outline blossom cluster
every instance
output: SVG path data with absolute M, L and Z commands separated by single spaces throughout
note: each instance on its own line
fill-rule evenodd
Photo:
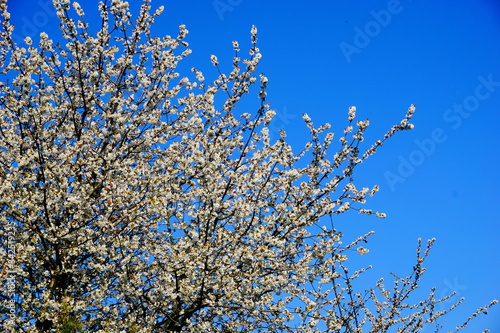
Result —
M 182 75 L 177 64 L 191 53 L 186 40 L 189 31 L 182 24 L 176 36 L 152 37 L 151 27 L 164 8 L 151 12 L 151 0 L 144 0 L 135 20 L 126 1 L 116 0 L 99 2 L 102 26 L 92 35 L 82 6 L 73 0 L 53 0 L 65 43 L 56 43 L 44 32 L 37 41 L 27 38 L 23 47 L 12 41 L 13 29 L 5 0 L 0 1 L 2 21 L 0 40 L 0 232 L 0 263 L 7 262 L 6 225 L 16 225 L 15 266 L 10 269 L 16 280 L 15 319 L 8 321 L 0 313 L 0 329 L 5 332 L 238 332 L 263 331 L 300 332 L 348 330 L 360 332 L 364 325 L 394 325 L 420 328 L 392 315 L 401 300 L 394 298 L 382 303 L 373 295 L 378 314 L 369 311 L 366 297 L 353 292 L 351 281 L 365 270 L 349 274 L 345 263 L 351 253 L 367 254 L 369 250 L 361 246 L 372 232 L 344 245 L 341 232 L 325 225 L 324 218 L 351 211 L 385 217 L 382 213 L 363 208 L 367 198 L 376 194 L 378 187 L 356 187 L 352 172 L 394 133 L 411 128 L 409 121 L 416 107 L 411 106 L 404 120 L 364 152 L 360 149 L 369 121 L 356 121 L 356 108 L 349 108 L 348 125 L 337 145 L 328 124 L 316 127 L 309 116 L 302 117 L 312 139 L 298 152 L 286 142 L 284 131 L 278 140 L 270 140 L 269 125 L 275 114 L 267 101 L 268 78 L 255 72 L 262 57 L 257 44 L 257 28 L 252 26 L 249 55 L 242 57 L 239 42 L 233 42 L 234 57 L 230 74 L 221 72 L 217 55 L 209 58 L 220 74 L 211 82 L 196 68 Z M 244 113 L 235 107 L 242 97 L 256 90 L 255 113 Z M 1 295 L 6 295 L 8 274 L 0 273 Z M 428 313 L 431 300 L 416 310 L 417 315 Z M 364 310 L 367 318 L 357 320 Z

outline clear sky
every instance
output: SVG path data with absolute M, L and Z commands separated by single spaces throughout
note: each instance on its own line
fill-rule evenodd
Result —
M 187 39 L 193 52 L 188 61 L 199 69 L 210 68 L 210 54 L 217 55 L 223 67 L 230 68 L 231 40 L 239 40 L 243 52 L 248 45 L 250 28 L 254 23 L 259 29 L 259 44 L 263 57 L 260 69 L 269 79 L 268 99 L 278 114 L 272 125 L 272 130 L 285 129 L 292 143 L 301 144 L 307 132 L 300 115 L 307 112 L 316 124 L 331 122 L 339 135 L 346 121 L 348 105 L 357 105 L 359 118 L 370 118 L 369 141 L 380 138 L 390 126 L 402 120 L 409 104 L 416 103 L 415 129 L 398 135 L 358 170 L 358 184 L 367 186 L 380 185 L 382 190 L 366 206 L 388 213 L 385 220 L 352 214 L 339 217 L 334 224 L 350 238 L 371 230 L 376 232 L 368 245 L 372 252 L 353 261 L 353 265 L 374 265 L 374 270 L 367 278 L 375 280 L 391 271 L 406 276 L 412 268 L 417 237 L 438 239 L 429 261 L 422 288 L 437 287 L 436 296 L 441 296 L 453 290 L 468 300 L 444 323 L 449 329 L 458 324 L 477 308 L 500 296 L 499 224 L 500 220 L 499 132 L 500 114 L 500 2 L 496 0 L 447 0 L 439 1 L 409 0 L 344 1 L 336 0 L 307 1 L 263 0 L 155 0 L 152 5 L 166 5 L 165 13 L 157 23 L 157 34 L 176 35 L 178 24 L 186 24 L 190 33 Z M 57 33 L 57 24 L 49 0 L 9 0 L 17 34 L 36 37 L 41 31 Z M 500 304 L 486 316 L 481 316 L 465 332 L 480 332 L 487 326 L 494 332 L 500 332 Z M 96 7 L 96 1 L 81 1 L 84 9 Z M 137 8 L 137 0 L 130 0 L 133 5 Z

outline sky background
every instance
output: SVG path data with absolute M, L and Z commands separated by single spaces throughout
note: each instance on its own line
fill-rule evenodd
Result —
M 177 35 L 179 24 L 186 24 L 190 33 L 187 38 L 193 53 L 187 61 L 210 76 L 210 54 L 218 55 L 222 68 L 229 69 L 233 54 L 231 41 L 238 40 L 244 53 L 248 48 L 251 25 L 255 24 L 259 31 L 259 46 L 263 55 L 259 72 L 264 72 L 269 79 L 268 100 L 278 115 L 270 126 L 276 135 L 279 128 L 286 130 L 291 144 L 301 146 L 307 136 L 307 130 L 301 119 L 302 113 L 308 113 L 316 124 L 331 123 L 339 137 L 346 122 L 348 106 L 357 105 L 359 119 L 369 118 L 371 124 L 367 133 L 367 145 L 380 137 L 403 118 L 410 104 L 417 104 L 413 130 L 400 133 L 359 168 L 356 180 L 360 187 L 380 184 L 381 190 L 366 206 L 387 213 L 386 220 L 355 214 L 339 215 L 334 225 L 351 239 L 371 230 L 376 232 L 367 245 L 372 252 L 362 257 L 352 256 L 353 267 L 375 266 L 362 282 L 368 284 L 392 271 L 405 276 L 410 273 L 414 262 L 417 238 L 436 238 L 437 242 L 428 261 L 420 295 L 425 298 L 427 289 L 435 285 L 437 298 L 455 290 L 467 302 L 445 318 L 445 330 L 461 324 L 475 309 L 500 296 L 499 224 L 500 220 L 499 134 L 500 110 L 500 0 L 388 1 L 352 1 L 186 0 L 156 1 L 152 7 L 162 4 L 167 8 L 157 23 L 155 34 Z M 8 0 L 17 34 L 37 37 L 42 30 L 57 37 L 58 26 L 49 0 Z M 464 332 L 480 332 L 488 326 L 493 332 L 500 332 L 500 304 L 487 315 L 479 317 Z M 83 8 L 89 11 L 96 9 L 96 1 L 82 1 Z M 138 1 L 132 0 L 133 8 L 137 8 Z

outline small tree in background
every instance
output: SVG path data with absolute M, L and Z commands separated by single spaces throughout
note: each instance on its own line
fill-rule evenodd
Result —
M 185 40 L 188 31 L 182 25 L 177 36 L 153 37 L 149 31 L 163 7 L 150 14 L 150 1 L 144 1 L 137 18 L 133 20 L 127 2 L 117 0 L 100 2 L 101 25 L 96 35 L 90 33 L 80 4 L 66 0 L 54 0 L 64 43 L 56 44 L 43 32 L 37 42 L 25 38 L 26 47 L 16 46 L 6 0 L 1 0 L 2 28 L 0 39 L 0 229 L 0 299 L 9 306 L 2 309 L 0 327 L 3 332 L 383 332 L 418 332 L 446 313 L 435 310 L 436 305 L 450 298 L 434 299 L 433 289 L 427 298 L 413 302 L 409 300 L 424 272 L 423 263 L 434 240 L 418 245 L 417 260 L 409 277 L 395 277 L 393 287 L 384 287 L 382 279 L 370 290 L 355 290 L 352 283 L 364 270 L 350 273 L 345 263 L 348 255 L 368 252 L 363 246 L 371 232 L 346 245 L 341 232 L 328 225 L 328 218 L 352 210 L 382 218 L 386 215 L 364 208 L 365 200 L 379 190 L 354 185 L 354 169 L 397 132 L 412 129 L 413 104 L 402 121 L 372 145 L 363 148 L 363 138 L 369 120 L 356 120 L 356 107 L 349 108 L 346 128 L 338 143 L 326 124 L 317 128 L 306 114 L 302 116 L 311 136 L 307 145 L 293 149 L 286 141 L 285 131 L 278 140 L 270 140 L 269 125 L 275 114 L 266 101 L 267 77 L 255 74 L 261 55 L 257 45 L 256 28 L 252 27 L 249 57 L 241 58 L 239 44 L 233 41 L 234 56 L 231 73 L 221 73 L 216 56 L 210 59 L 221 75 L 209 83 L 198 69 L 182 74 L 176 70 L 180 61 L 191 53 Z M 255 113 L 242 112 L 236 105 L 254 87 L 259 98 Z M 487 310 L 494 302 L 471 316 Z

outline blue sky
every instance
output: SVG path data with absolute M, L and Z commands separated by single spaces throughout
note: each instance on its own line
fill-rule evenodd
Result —
M 186 24 L 190 33 L 187 39 L 194 52 L 187 61 L 210 74 L 210 54 L 214 54 L 229 67 L 232 54 L 231 40 L 238 40 L 244 51 L 249 44 L 249 30 L 254 23 L 259 29 L 259 48 L 263 55 L 260 69 L 269 79 L 268 99 L 278 114 L 271 128 L 286 130 L 292 143 L 301 144 L 307 132 L 300 115 L 307 112 L 316 124 L 330 122 L 339 135 L 345 123 L 348 105 L 356 105 L 360 119 L 369 118 L 371 124 L 367 134 L 368 142 L 380 138 L 390 126 L 401 120 L 410 104 L 418 104 L 413 121 L 416 129 L 399 134 L 358 170 L 357 182 L 366 186 L 381 185 L 381 191 L 367 205 L 388 214 L 385 220 L 351 214 L 339 217 L 334 224 L 350 238 L 371 230 L 376 232 L 369 244 L 370 254 L 353 261 L 353 265 L 373 265 L 375 270 L 366 277 L 375 280 L 391 271 L 405 276 L 412 268 L 417 237 L 438 239 L 429 261 L 422 288 L 437 287 L 437 297 L 453 290 L 468 300 L 443 323 L 449 329 L 461 323 L 474 309 L 500 297 L 499 222 L 499 132 L 495 126 L 500 122 L 500 2 L 495 0 L 453 1 L 394 0 L 360 1 L 274 1 L 256 0 L 156 1 L 153 5 L 166 5 L 165 13 L 157 23 L 157 34 L 176 34 L 178 24 Z M 48 0 L 15 0 L 10 3 L 17 34 L 36 36 L 42 31 L 57 33 L 57 26 Z M 500 305 L 487 316 L 481 316 L 465 332 L 481 332 L 485 326 L 500 332 Z M 94 1 L 82 1 L 84 8 L 95 8 Z

